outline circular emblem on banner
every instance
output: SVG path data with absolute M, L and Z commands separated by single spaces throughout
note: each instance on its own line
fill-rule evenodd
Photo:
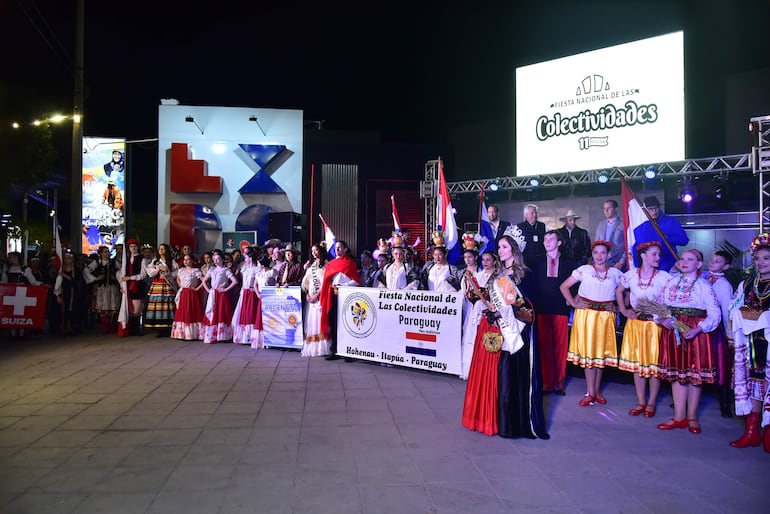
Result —
M 370 335 L 375 329 L 377 312 L 374 304 L 367 295 L 359 293 L 354 293 L 347 297 L 343 306 L 342 315 L 343 323 L 348 333 L 354 337 L 359 338 L 364 338 Z

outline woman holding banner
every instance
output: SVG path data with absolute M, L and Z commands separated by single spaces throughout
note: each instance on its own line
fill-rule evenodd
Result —
M 419 275 L 412 265 L 406 262 L 406 245 L 403 238 L 400 234 L 394 234 L 392 239 L 394 244 L 390 250 L 392 255 L 392 262 L 386 265 L 382 273 L 378 274 L 378 283 L 376 287 L 392 289 L 401 289 L 414 290 L 419 288 Z M 379 246 L 381 255 L 388 250 L 387 246 Z
M 342 286 L 358 286 L 361 282 L 355 263 L 351 257 L 349 247 L 345 241 L 339 240 L 335 243 L 335 252 L 336 258 L 327 263 L 321 285 L 321 291 L 319 299 L 321 306 L 320 336 L 331 340 L 330 353 L 325 360 L 336 360 L 340 358 L 336 355 L 337 349 L 337 287 Z

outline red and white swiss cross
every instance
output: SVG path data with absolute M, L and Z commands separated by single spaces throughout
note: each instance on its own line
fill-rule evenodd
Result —
M 16 328 L 39 329 L 44 328 L 46 301 L 48 293 L 48 288 L 44 286 L 32 286 L 21 284 L 0 284 L 0 328 Z

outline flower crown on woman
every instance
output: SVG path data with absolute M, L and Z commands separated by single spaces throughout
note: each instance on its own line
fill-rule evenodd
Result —
M 770 248 L 770 233 L 765 232 L 756 236 L 752 241 L 750 248 L 750 253 L 753 258 L 758 250 L 762 248 Z

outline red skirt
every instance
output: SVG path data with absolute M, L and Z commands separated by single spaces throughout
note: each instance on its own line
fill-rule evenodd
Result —
M 187 324 L 192 323 L 202 323 L 204 315 L 203 308 L 199 292 L 189 288 L 182 288 L 179 294 L 179 301 L 173 322 L 179 322 Z
M 710 334 L 702 333 L 693 339 L 684 339 L 683 334 L 679 334 L 681 344 L 678 346 L 675 331 L 664 328 L 661 340 L 659 359 L 660 363 L 658 377 L 662 380 L 683 384 L 700 385 L 704 383 L 713 384 L 716 380 L 716 364 L 714 360 L 714 353 Z M 677 315 L 676 318 L 691 327 L 696 327 L 703 317 Z
M 262 330 L 261 300 L 253 290 L 247 290 L 241 292 L 241 301 L 238 325 L 253 325 L 254 329 Z
M 470 430 L 478 431 L 486 435 L 492 436 L 498 434 L 498 367 L 500 352 L 492 353 L 486 350 L 483 341 L 485 332 L 500 332 L 496 325 L 490 325 L 483 316 L 477 330 L 471 364 L 466 389 L 462 418 L 462 425 Z
M 212 326 L 222 324 L 231 325 L 233 314 L 233 306 L 228 292 L 223 292 L 216 290 L 214 291 L 210 291 L 209 294 L 214 294 L 213 302 L 214 302 L 211 318 L 205 317 L 203 321 L 204 326 Z

